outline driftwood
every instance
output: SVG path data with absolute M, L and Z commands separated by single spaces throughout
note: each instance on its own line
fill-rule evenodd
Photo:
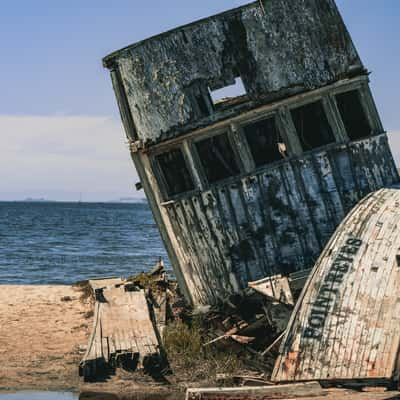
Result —
M 223 374 L 217 374 L 216 381 L 223 384 L 227 382 L 235 383 L 235 385 L 242 386 L 274 386 L 275 384 L 265 378 L 265 374 L 251 375 L 226 374 L 222 373 Z
M 186 400 L 197 400 L 218 399 L 222 400 L 239 399 L 242 397 L 244 399 L 273 399 L 289 397 L 294 398 L 294 396 L 299 397 L 304 397 L 314 395 L 316 396 L 325 394 L 318 382 L 310 382 L 303 384 L 275 385 L 268 386 L 252 387 L 218 388 L 187 389 Z
M 381 393 L 377 392 L 371 393 L 363 393 L 355 391 L 343 389 L 324 389 L 316 382 L 279 385 L 250 387 L 214 388 L 192 389 L 188 389 L 186 395 L 186 400 L 255 400 L 292 399 L 315 400 L 388 400 L 400 399 L 400 392 L 389 392 Z

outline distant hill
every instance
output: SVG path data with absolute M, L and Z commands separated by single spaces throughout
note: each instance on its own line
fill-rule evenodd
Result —
M 30 198 L 30 197 L 25 199 L 22 201 L 27 202 L 51 202 L 53 201 L 42 198 Z

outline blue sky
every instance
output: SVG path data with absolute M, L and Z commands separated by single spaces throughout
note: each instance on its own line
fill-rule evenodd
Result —
M 158 0 L 146 1 L 72 0 L 66 1 L 40 0 L 3 1 L 0 19 L 0 77 L 0 132 L 2 136 L 0 159 L 0 199 L 21 199 L 29 196 L 71 200 L 77 199 L 81 192 L 84 200 L 105 200 L 128 196 L 144 196 L 133 189 L 137 178 L 129 157 L 108 74 L 101 64 L 102 57 L 115 50 L 159 32 L 249 2 L 234 0 L 204 1 L 171 0 L 167 2 Z M 371 75 L 372 87 L 386 130 L 390 132 L 396 158 L 400 161 L 400 118 L 398 110 L 400 99 L 400 0 L 367 1 L 363 0 L 337 0 L 338 5 L 361 56 Z

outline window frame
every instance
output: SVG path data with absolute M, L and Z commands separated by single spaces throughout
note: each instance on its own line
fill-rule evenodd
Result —
M 215 130 L 210 131 L 196 138 L 192 138 L 189 142 L 190 151 L 193 157 L 195 166 L 200 172 L 201 178 L 205 186 L 210 188 L 225 182 L 229 182 L 231 180 L 236 178 L 246 172 L 242 158 L 238 150 L 236 141 L 234 139 L 232 130 L 231 126 L 226 126 L 226 127 Z M 209 181 L 200 156 L 198 152 L 196 144 L 201 141 L 209 139 L 216 136 L 222 135 L 226 134 L 230 145 L 232 149 L 234 158 L 237 164 L 239 171 L 237 174 L 212 182 Z
M 347 142 L 355 142 L 366 139 L 371 136 L 375 136 L 385 132 L 373 97 L 371 91 L 367 82 L 353 82 L 353 83 L 336 88 L 329 93 L 329 95 L 333 102 L 336 109 L 338 122 L 339 121 Z M 371 135 L 361 138 L 352 140 L 348 133 L 340 112 L 336 97 L 338 95 L 344 94 L 353 91 L 357 91 L 359 96 L 360 103 L 366 118 L 371 130 Z
M 338 116 L 337 116 L 335 111 L 333 111 L 326 99 L 329 92 L 326 94 L 322 94 L 314 96 L 306 97 L 296 102 L 289 104 L 287 108 L 287 117 L 290 122 L 292 134 L 294 134 L 298 141 L 298 145 L 300 146 L 301 152 L 299 155 L 311 152 L 317 151 L 323 147 L 336 145 L 342 141 L 336 122 Z M 322 110 L 324 111 L 327 121 L 332 133 L 334 140 L 330 143 L 315 147 L 311 149 L 304 149 L 301 139 L 298 133 L 293 119 L 292 112 L 293 110 L 318 102 L 322 104 Z
M 154 151 L 149 155 L 150 163 L 152 170 L 159 187 L 161 196 L 163 201 L 167 201 L 174 200 L 180 197 L 199 191 L 199 189 L 195 175 L 194 175 L 190 160 L 187 156 L 183 143 L 179 143 L 165 147 L 164 146 Z M 166 180 L 165 175 L 157 157 L 165 153 L 171 152 L 175 150 L 180 150 L 182 155 L 188 172 L 192 181 L 193 185 L 193 189 L 178 193 L 170 195 L 168 189 L 168 184 Z
M 247 148 L 247 153 L 251 158 L 252 166 L 252 170 L 257 171 L 264 168 L 278 164 L 285 160 L 285 157 L 279 160 L 274 160 L 274 161 L 257 166 L 244 128 L 249 125 L 257 123 L 265 120 L 272 119 L 274 120 L 276 130 L 278 134 L 281 138 L 286 147 L 287 158 L 292 157 L 291 147 L 288 139 L 287 134 L 285 134 L 278 110 L 274 110 L 258 116 L 255 118 L 249 118 L 240 122 L 240 128 L 242 139 L 244 143 Z
M 250 174 L 268 170 L 288 161 L 293 158 L 302 157 L 308 153 L 320 152 L 325 147 L 333 147 L 350 143 L 335 99 L 335 95 L 355 90 L 360 90 L 360 98 L 369 122 L 373 121 L 374 135 L 385 134 L 369 86 L 368 76 L 362 76 L 348 82 L 337 82 L 329 86 L 317 89 L 313 92 L 307 92 L 258 107 L 223 121 L 217 122 L 208 127 L 202 127 L 186 134 L 172 139 L 147 150 L 154 179 L 158 183 L 160 196 L 163 204 L 177 201 L 198 193 L 231 184 L 236 184 L 242 179 Z M 308 150 L 302 148 L 291 114 L 291 110 L 318 101 L 322 103 L 327 120 L 335 139 L 332 143 Z M 287 157 L 256 167 L 243 127 L 268 118 L 274 118 L 276 127 L 283 142 L 286 146 Z M 208 181 L 203 165 L 197 150 L 196 143 L 221 134 L 226 134 L 239 170 L 238 174 L 213 182 Z M 183 155 L 185 163 L 194 186 L 194 190 L 183 192 L 169 197 L 164 175 L 155 157 L 160 154 L 174 149 L 179 148 Z M 359 140 L 364 140 L 368 137 Z

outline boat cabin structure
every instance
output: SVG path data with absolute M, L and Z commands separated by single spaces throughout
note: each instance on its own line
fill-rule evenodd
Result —
M 338 225 L 357 202 L 370 192 L 398 182 L 399 178 L 369 86 L 369 75 L 358 54 L 333 0 L 269 0 L 255 2 L 178 28 L 124 48 L 104 58 L 104 65 L 109 69 L 132 157 L 182 291 L 189 302 L 195 305 L 215 304 L 247 287 L 248 283 L 276 275 L 286 276 L 311 268 Z

